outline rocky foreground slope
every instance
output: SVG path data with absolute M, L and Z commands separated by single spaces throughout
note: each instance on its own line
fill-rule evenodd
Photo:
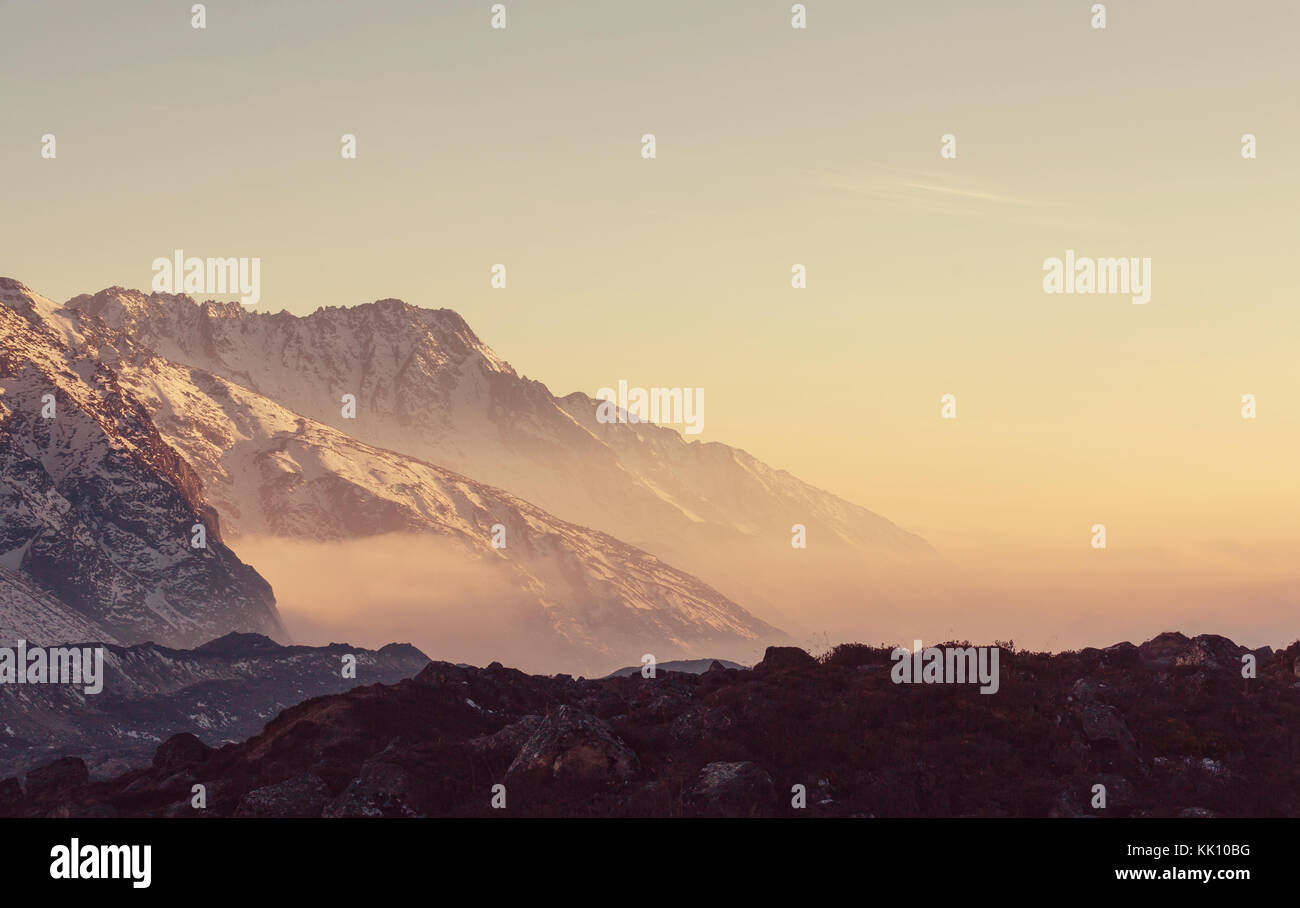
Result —
M 190 735 L 178 736 L 158 747 L 152 766 L 89 785 L 73 760 L 29 774 L 25 792 L 15 778 L 0 784 L 0 812 L 24 816 L 434 816 L 505 815 L 1134 816 L 1300 816 L 1300 642 L 1281 652 L 1247 650 L 1222 637 L 1170 634 L 1146 642 L 1054 655 L 1002 651 L 999 692 L 988 696 L 964 685 L 896 685 L 890 680 L 890 650 L 841 645 L 819 660 L 793 648 L 772 648 L 754 669 L 585 679 L 531 676 L 495 664 L 482 669 L 432 662 L 413 679 L 315 699 L 288 709 L 249 741 L 212 750 Z M 1106 808 L 1092 807 L 1096 785 L 1106 786 Z M 1257 677 L 1242 677 L 1246 654 L 1257 661 Z M 793 807 L 795 785 L 805 786 L 806 808 Z M 194 785 L 203 785 L 206 807 L 193 807 Z

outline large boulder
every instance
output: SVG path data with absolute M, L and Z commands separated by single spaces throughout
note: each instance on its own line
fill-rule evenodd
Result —
M 1165 632 L 1138 647 L 1141 662 L 1157 668 L 1198 667 L 1212 671 L 1234 668 L 1239 669 L 1241 665 L 1241 656 L 1249 650 L 1222 636 L 1207 634 L 1191 638 L 1177 632 Z
M 756 673 L 766 673 L 774 671 L 809 670 L 816 669 L 819 665 L 816 659 L 804 650 L 798 647 L 778 646 L 769 646 L 766 650 L 763 660 L 753 667 Z
M 1133 749 L 1135 742 L 1123 718 L 1115 708 L 1089 699 L 1081 703 L 1078 714 L 1084 736 L 1089 743 L 1113 746 L 1124 751 Z
M 686 799 L 699 813 L 710 816 L 741 817 L 770 817 L 776 810 L 777 796 L 773 782 L 769 774 L 754 762 L 738 762 L 713 762 L 703 767 L 693 781 L 686 786 L 683 793 Z
M 522 747 L 507 771 L 507 783 L 529 785 L 553 783 L 582 787 L 623 783 L 633 778 L 639 770 L 639 759 L 606 722 L 571 706 L 563 705 L 544 717 Z
M 328 817 L 420 817 L 425 815 L 419 805 L 423 798 L 423 785 L 405 767 L 385 759 L 373 758 L 362 765 L 360 773 L 341 794 L 324 808 L 322 815 Z
M 530 714 L 523 717 L 492 734 L 479 736 L 467 742 L 471 750 L 478 754 L 497 757 L 506 756 L 513 758 L 543 722 L 543 716 Z
M 427 804 L 431 795 L 430 787 L 409 768 L 416 758 L 403 739 L 399 737 L 390 742 L 384 750 L 368 758 L 362 765 L 358 774 L 339 795 L 324 808 L 322 815 L 326 817 L 421 817 L 426 815 L 423 805 Z
M 1124 641 L 1102 649 L 1088 647 L 1081 650 L 1080 655 L 1089 659 L 1097 659 L 1101 665 L 1111 667 L 1128 667 L 1137 664 L 1140 660 L 1140 653 L 1139 648 L 1130 642 Z
M 209 747 L 196 736 L 190 733 L 180 733 L 169 738 L 158 747 L 152 759 L 153 766 L 163 774 L 170 775 L 180 770 L 204 762 L 214 749 Z
M 1071 694 L 1076 700 L 1085 701 L 1104 700 L 1110 695 L 1110 687 L 1104 680 L 1088 677 L 1077 679 L 1071 689 Z
M 1206 655 L 1187 636 L 1176 632 L 1165 632 L 1145 642 L 1138 648 L 1141 661 L 1148 665 L 1159 667 L 1171 667 L 1177 665 L 1196 664 Z
M 88 768 L 82 759 L 75 757 L 64 757 L 29 772 L 26 778 L 27 794 L 34 795 L 57 792 L 86 784 L 89 779 Z

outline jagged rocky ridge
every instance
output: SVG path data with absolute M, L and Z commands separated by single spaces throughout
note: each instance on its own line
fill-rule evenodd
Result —
M 287 710 L 249 741 L 212 750 L 183 735 L 162 744 L 151 767 L 92 784 L 73 760 L 41 769 L 24 792 L 15 778 L 0 783 L 0 812 L 23 816 L 468 816 L 475 815 L 572 816 L 1300 816 L 1300 644 L 1251 652 L 1222 637 L 1166 633 L 1146 643 L 1058 654 L 1003 652 L 999 693 L 982 696 L 974 686 L 893 684 L 888 649 L 841 645 L 819 660 L 795 648 L 772 648 L 753 670 L 712 669 L 700 675 L 673 672 L 596 680 L 531 676 L 495 664 L 483 669 L 432 662 L 413 679 L 311 700 Z M 506 785 L 506 808 L 491 808 L 492 785 Z M 207 808 L 191 807 L 192 785 L 206 786 Z M 1242 656 L 1257 658 L 1257 678 L 1242 677 Z M 1106 785 L 1107 807 L 1090 806 L 1096 784 Z M 794 785 L 806 786 L 806 809 L 792 807 Z
M 227 532 L 236 537 L 253 534 L 317 540 L 352 539 L 392 532 L 428 533 L 451 545 L 461 561 L 488 566 L 510 590 L 510 619 L 500 623 L 527 640 L 541 661 L 593 670 L 634 652 L 684 655 L 748 652 L 783 635 L 695 577 L 615 537 L 564 521 L 509 493 L 413 457 L 365 443 L 215 373 L 158 356 L 155 345 L 176 356 L 207 361 L 232 342 L 221 340 L 221 318 L 257 336 L 284 321 L 263 322 L 239 307 L 116 290 L 77 299 L 62 308 L 10 280 L 0 300 L 54 337 L 103 366 L 133 399 L 142 402 L 163 437 L 192 469 Z M 437 316 L 440 336 L 461 337 L 454 315 Z M 494 525 L 503 526 L 509 544 L 497 549 L 492 543 Z
M 581 392 L 557 398 L 544 384 L 520 375 L 478 338 L 461 317 L 449 309 L 427 310 L 393 299 L 347 308 L 325 307 L 305 317 L 253 312 L 238 305 L 114 287 L 43 309 L 43 318 L 92 344 L 101 358 L 126 374 L 154 357 L 209 373 L 366 444 L 407 455 L 518 496 L 563 520 L 610 534 L 689 572 L 748 610 L 777 625 L 790 616 L 781 609 L 802 591 L 804 582 L 776 560 L 789 553 L 792 524 L 804 524 L 816 544 L 819 576 L 835 579 L 821 592 L 860 612 L 862 604 L 887 599 L 881 581 L 905 583 L 915 592 L 925 588 L 938 559 L 925 541 L 881 517 L 722 443 L 689 441 L 676 431 L 649 424 L 596 422 L 596 401 Z M 335 531 L 328 521 L 319 529 L 303 521 L 286 530 L 307 536 Z M 344 394 L 356 395 L 356 419 L 343 418 L 340 402 Z M 201 417 L 192 431 L 206 431 Z M 197 419 L 192 407 L 183 418 Z
M 0 775 L 11 775 L 51 761 L 52 756 L 82 758 L 94 778 L 114 775 L 128 768 L 147 764 L 160 743 L 179 732 L 192 733 L 211 746 L 252 736 L 281 711 L 304 700 L 366 684 L 393 683 L 418 673 L 429 661 L 426 655 L 406 644 L 391 644 L 375 651 L 338 643 L 320 647 L 284 646 L 257 634 L 230 634 L 188 651 L 148 643 L 133 646 L 105 645 L 103 691 L 86 695 L 82 687 L 59 684 L 7 685 L 0 691 Z M 344 677 L 344 656 L 355 657 L 355 677 Z

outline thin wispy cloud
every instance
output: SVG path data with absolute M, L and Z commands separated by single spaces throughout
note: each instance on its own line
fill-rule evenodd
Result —
M 1063 204 L 1054 200 L 1032 199 L 1016 195 L 1000 188 L 955 181 L 949 177 L 931 172 L 896 171 L 876 165 L 869 165 L 863 172 L 851 174 L 841 172 L 817 171 L 811 176 L 814 184 L 844 200 L 884 202 L 910 210 L 962 217 L 972 217 L 1044 227 L 1080 227 L 1081 219 L 1077 212 L 1067 210 Z

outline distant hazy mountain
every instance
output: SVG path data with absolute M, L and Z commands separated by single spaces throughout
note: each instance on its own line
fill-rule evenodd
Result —
M 675 660 L 663 662 L 656 664 L 656 672 L 681 672 L 691 674 L 701 674 L 709 670 L 716 663 L 727 669 L 738 670 L 744 670 L 749 667 L 726 660 L 696 659 L 694 660 Z M 627 666 L 611 673 L 605 677 L 627 677 L 639 674 L 643 671 L 643 666 Z
M 234 303 L 197 303 L 187 297 L 112 288 L 72 299 L 59 319 L 63 330 L 92 332 L 104 361 L 135 358 L 143 348 L 175 363 L 202 369 L 366 443 L 405 454 L 510 492 L 563 519 L 612 534 L 696 575 L 742 605 L 767 616 L 794 615 L 834 597 L 858 611 L 896 578 L 925 578 L 937 559 L 927 543 L 877 515 L 724 444 L 690 442 L 673 430 L 647 424 L 597 423 L 595 400 L 580 393 L 557 398 L 544 385 L 521 376 L 485 345 L 453 311 L 421 309 L 393 299 L 349 308 L 322 308 L 305 317 L 253 313 Z M 806 525 L 811 547 L 800 562 L 791 562 L 791 527 Z M 350 393 L 357 400 L 356 419 L 343 418 L 341 400 Z M 813 593 L 808 576 L 823 584 Z

